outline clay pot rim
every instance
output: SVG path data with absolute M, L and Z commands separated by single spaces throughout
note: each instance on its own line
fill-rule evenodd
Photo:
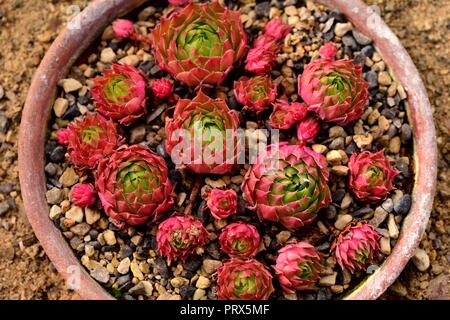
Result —
M 46 189 L 44 169 L 45 162 L 44 155 L 45 135 L 58 81 L 62 78 L 76 59 L 95 39 L 104 27 L 113 20 L 142 4 L 146 0 L 96 0 L 80 13 L 57 38 L 47 52 L 36 72 L 29 90 L 23 111 L 19 137 L 19 176 L 26 215 L 47 255 L 67 282 L 69 288 L 75 289 L 84 299 L 114 299 L 84 269 L 59 231 L 48 218 L 49 207 L 45 198 Z M 363 281 L 343 299 L 376 299 L 395 281 L 417 248 L 424 232 L 430 215 L 436 186 L 437 166 L 437 152 L 435 132 L 431 108 L 424 85 L 414 64 L 399 40 L 377 14 L 359 0 L 316 0 L 321 3 L 344 14 L 359 31 L 371 38 L 387 65 L 391 67 L 398 80 L 408 93 L 409 108 L 408 113 L 414 137 L 414 150 L 415 182 L 412 197 L 413 201 L 410 212 L 404 221 L 399 238 L 391 254 L 375 272 Z

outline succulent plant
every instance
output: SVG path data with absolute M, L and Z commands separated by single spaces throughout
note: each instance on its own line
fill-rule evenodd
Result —
M 60 129 L 57 134 L 58 141 L 68 145 L 68 152 L 72 163 L 80 170 L 94 169 L 100 160 L 111 155 L 117 147 L 124 143 L 124 138 L 119 134 L 117 125 L 112 120 L 107 120 L 99 114 L 87 114 L 82 119 L 68 125 L 67 129 Z
M 308 143 L 312 142 L 319 132 L 320 130 L 320 124 L 316 116 L 312 115 L 308 115 L 298 123 L 297 130 L 297 139 L 303 143 Z
M 245 107 L 258 113 L 264 111 L 268 107 L 275 101 L 277 94 L 277 85 L 273 82 L 271 78 L 267 76 L 258 76 L 251 78 L 243 76 L 239 80 L 234 82 L 234 93 L 239 103 L 243 104 Z
M 257 253 L 259 248 L 260 242 L 260 236 L 257 229 L 253 225 L 240 222 L 230 224 L 223 228 L 221 234 L 219 238 L 219 242 L 221 250 L 233 258 L 239 258 L 244 259 L 253 258 Z
M 278 251 L 278 256 L 276 260 L 276 265 L 274 266 L 275 274 L 284 292 L 288 294 L 295 293 L 295 290 L 304 290 L 311 289 L 319 278 L 322 270 L 321 257 L 313 245 L 303 241 L 302 242 L 290 243 Z
M 379 255 L 379 244 L 380 234 L 370 225 L 364 220 L 359 221 L 354 221 L 347 225 L 344 230 L 340 232 L 331 246 L 331 249 L 335 256 L 337 262 L 341 267 L 343 269 L 348 269 L 352 274 L 357 270 L 365 270 L 366 266 L 374 262 L 375 258 Z
M 272 113 L 269 118 L 269 123 L 273 128 L 286 130 L 291 128 L 295 123 L 303 119 L 306 115 L 307 111 L 307 107 L 300 103 L 296 102 L 289 104 L 289 102 L 285 100 L 279 100 L 273 104 L 274 108 Z
M 328 206 L 331 199 L 329 187 L 327 185 L 329 174 L 325 158 L 321 155 L 306 147 L 298 145 L 290 145 L 284 142 L 277 145 L 269 145 L 266 153 L 260 155 L 245 176 L 242 186 L 243 194 L 248 203 L 251 210 L 255 210 L 260 218 L 272 221 L 278 221 L 289 229 L 295 229 L 312 222 L 320 209 Z
M 191 2 L 191 0 L 169 0 L 169 4 L 173 6 L 183 6 Z
M 239 12 L 231 10 L 216 2 L 201 4 L 192 2 L 179 11 L 172 14 L 167 18 L 161 18 L 160 23 L 152 30 L 152 37 L 154 45 L 154 56 L 160 68 L 170 73 L 173 77 L 189 86 L 197 86 L 203 84 L 215 85 L 221 83 L 232 68 L 233 64 L 241 59 L 245 51 L 247 39 L 240 18 Z
M 96 186 L 100 200 L 107 215 L 111 217 L 114 223 L 120 228 L 126 225 L 139 225 L 149 221 L 155 221 L 166 211 L 172 207 L 173 203 L 173 188 L 168 178 L 168 169 L 164 159 L 147 148 L 139 145 L 134 145 L 130 146 L 123 146 L 118 149 L 108 158 L 103 160 L 99 163 L 96 175 Z
M 70 192 L 70 198 L 71 202 L 77 206 L 82 208 L 86 208 L 92 206 L 96 201 L 96 192 L 94 186 L 90 183 L 79 183 L 72 187 L 71 191 Z
M 237 136 L 237 131 L 239 124 L 237 112 L 229 109 L 225 101 L 221 99 L 212 99 L 207 96 L 201 90 L 193 100 L 184 99 L 180 99 L 175 107 L 173 118 L 166 118 L 166 149 L 169 155 L 171 155 L 173 162 L 179 166 L 184 165 L 196 173 L 201 174 L 223 174 L 229 172 L 237 161 L 239 146 Z
M 349 183 L 350 189 L 357 199 L 361 201 L 377 202 L 384 199 L 394 188 L 393 181 L 395 176 L 400 172 L 392 168 L 391 164 L 382 151 L 374 153 L 367 151 L 359 153 L 353 153 L 349 161 L 349 168 L 350 174 Z
M 257 75 L 263 75 L 268 73 L 272 70 L 276 63 L 276 59 L 278 55 L 280 49 L 278 45 L 274 44 L 273 46 L 268 47 L 262 46 L 251 48 L 248 53 L 246 59 L 245 70 L 249 71 Z
M 362 66 L 354 64 L 351 60 L 347 59 L 333 61 L 336 50 L 333 44 L 328 44 L 320 49 L 321 59 L 316 60 L 307 65 L 304 70 L 303 74 L 299 75 L 298 84 L 298 92 L 307 105 L 309 110 L 316 112 L 321 119 L 327 122 L 333 122 L 343 125 L 360 118 L 364 112 L 364 109 L 369 96 L 368 91 L 368 83 L 362 79 Z
M 271 19 L 266 25 L 263 30 L 263 34 L 270 36 L 274 38 L 278 41 L 283 40 L 292 29 L 292 26 L 287 25 L 283 23 L 281 19 L 277 18 L 273 19 Z
M 214 189 L 209 189 L 205 192 L 206 206 L 210 211 L 212 216 L 217 219 L 223 219 L 229 217 L 237 212 L 237 196 L 236 192 L 232 189 L 223 190 L 216 188 L 212 188 Z
M 167 98 L 168 97 L 172 94 L 173 90 L 173 84 L 167 79 L 163 78 L 161 79 L 157 79 L 152 81 L 151 85 L 151 89 L 154 95 L 155 96 L 161 99 Z
M 161 255 L 167 257 L 171 261 L 179 258 L 184 261 L 190 254 L 194 253 L 197 248 L 201 247 L 205 244 L 208 233 L 199 220 L 198 220 L 192 216 L 173 216 L 160 223 L 158 227 L 156 237 L 158 246 L 158 250 Z
M 130 37 L 130 36 L 134 31 L 134 25 L 132 21 L 125 19 L 118 19 L 113 22 L 112 26 L 113 28 L 114 36 L 119 39 L 124 39 Z
M 273 277 L 265 265 L 253 259 L 249 260 L 231 259 L 218 269 L 217 288 L 218 300 L 268 300 L 274 290 L 272 282 Z
M 129 125 L 135 121 L 146 113 L 145 102 L 146 98 L 145 89 L 145 81 L 139 70 L 132 66 L 128 65 L 113 64 L 110 69 L 104 71 L 102 77 L 98 77 L 94 79 L 95 86 L 91 90 L 92 96 L 98 111 L 105 116 L 118 121 L 122 124 Z

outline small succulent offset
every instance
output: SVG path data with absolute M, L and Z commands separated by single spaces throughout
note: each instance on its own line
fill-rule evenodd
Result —
M 315 247 L 306 242 L 302 241 L 303 242 L 291 243 L 279 250 L 274 268 L 276 277 L 277 277 L 284 292 L 290 294 L 295 293 L 295 290 L 307 290 L 313 288 L 316 281 L 320 278 L 320 274 L 322 270 L 321 258 Z
M 100 200 L 107 215 L 111 217 L 113 221 L 118 227 L 122 228 L 128 225 L 139 225 L 149 221 L 154 222 L 165 212 L 173 206 L 173 188 L 168 178 L 168 169 L 164 159 L 147 148 L 139 145 L 132 145 L 131 147 L 123 146 L 118 149 L 107 159 L 102 160 L 99 164 L 96 174 L 96 186 Z
M 99 114 L 86 114 L 81 120 L 77 120 L 75 123 L 69 124 L 67 128 L 58 130 L 57 139 L 61 144 L 66 144 L 71 161 L 78 169 L 83 170 L 94 169 L 100 160 L 111 155 L 117 147 L 124 143 L 124 138 L 119 134 L 117 125 L 112 120 L 107 120 Z
M 282 223 L 287 229 L 295 229 L 312 222 L 320 209 L 328 206 L 331 200 L 330 191 L 327 183 L 329 174 L 325 158 L 321 155 L 306 147 L 298 145 L 290 145 L 284 142 L 277 145 L 269 145 L 266 153 L 259 156 L 245 176 L 242 186 L 243 194 L 249 205 L 249 209 L 256 210 L 259 218 Z
M 237 210 L 237 196 L 236 192 L 232 189 L 223 190 L 216 188 L 211 189 L 207 189 L 204 196 L 206 200 L 206 207 L 209 209 L 212 216 L 217 219 L 224 219 L 234 214 L 236 214 Z
M 273 277 L 265 265 L 254 259 L 249 260 L 231 259 L 218 269 L 217 288 L 218 300 L 268 300 L 274 290 L 272 282 Z
M 245 223 L 240 222 L 236 223 L 232 223 L 223 228 L 221 234 L 219 238 L 219 243 L 222 251 L 226 253 L 233 258 L 247 259 L 252 258 L 257 254 L 259 248 L 260 242 L 260 236 L 257 229 L 253 225 Z
M 306 115 L 307 111 L 307 107 L 301 103 L 297 102 L 293 102 L 292 104 L 285 100 L 279 100 L 273 104 L 274 108 L 272 113 L 269 118 L 269 123 L 273 128 L 285 130 L 289 129 L 297 122 L 303 119 Z
M 216 2 L 201 4 L 192 2 L 179 11 L 173 13 L 167 18 L 160 18 L 160 24 L 153 29 L 151 36 L 154 46 L 154 53 L 155 59 L 161 69 L 170 73 L 173 77 L 189 86 L 208 85 L 220 84 L 231 70 L 234 63 L 241 59 L 245 51 L 247 39 L 240 17 L 239 12 L 231 10 Z
M 245 106 L 248 109 L 256 112 L 257 113 L 264 111 L 267 108 L 275 101 L 277 94 L 277 85 L 272 80 L 269 76 L 258 76 L 251 78 L 243 76 L 239 80 L 234 82 L 234 93 L 238 102 Z
M 343 125 L 360 118 L 364 112 L 364 109 L 369 97 L 368 90 L 368 83 L 362 77 L 362 66 L 354 64 L 351 60 L 345 59 L 334 61 L 336 52 L 336 48 L 333 43 L 328 43 L 321 48 L 319 52 L 322 58 L 317 60 L 313 61 L 305 67 L 303 74 L 299 75 L 298 82 L 298 92 L 307 105 L 310 111 L 314 111 L 323 120 L 327 122 L 333 122 Z
M 163 99 L 171 96 L 173 91 L 173 84 L 167 79 L 163 78 L 161 79 L 156 79 L 151 82 L 151 89 L 154 95 L 158 98 Z
M 393 181 L 395 176 L 400 172 L 392 168 L 391 164 L 382 151 L 374 153 L 367 151 L 360 153 L 355 153 L 350 157 L 349 164 L 350 173 L 349 184 L 350 188 L 357 199 L 361 201 L 377 202 L 384 199 L 394 188 Z
M 169 4 L 173 6 L 183 6 L 191 2 L 191 0 L 169 0 Z
M 309 143 L 313 142 L 314 138 L 316 137 L 320 130 L 320 125 L 319 121 L 315 115 L 308 115 L 298 123 L 297 128 L 297 138 L 300 142 L 302 144 Z
M 113 64 L 110 69 L 104 71 L 102 77 L 98 77 L 94 79 L 95 86 L 91 90 L 92 96 L 98 111 L 105 116 L 117 121 L 124 125 L 129 125 L 141 117 L 146 113 L 145 102 L 146 98 L 145 89 L 146 84 L 143 76 L 135 67 L 128 65 Z
M 337 262 L 341 267 L 343 269 L 347 269 L 352 273 L 358 270 L 365 270 L 366 266 L 374 262 L 376 257 L 379 255 L 379 244 L 380 234 L 374 230 L 374 228 L 362 219 L 361 221 L 355 221 L 347 225 L 344 230 L 340 232 L 331 246 L 331 249 L 335 256 Z
M 74 186 L 73 186 L 70 192 L 70 199 L 73 204 L 77 206 L 82 208 L 86 208 L 92 206 L 96 201 L 96 192 L 94 186 L 90 183 L 80 183 Z
M 239 122 L 237 112 L 229 109 L 224 99 L 211 99 L 200 90 L 198 94 L 193 100 L 183 99 L 179 99 L 175 107 L 173 118 L 167 118 L 165 127 L 166 135 L 166 149 L 168 154 L 172 156 L 173 162 L 179 166 L 184 165 L 196 173 L 201 174 L 224 174 L 230 171 L 237 161 L 239 146 L 237 136 L 237 130 L 239 126 Z
M 158 227 L 156 237 L 158 246 L 158 250 L 161 255 L 167 257 L 171 262 L 177 258 L 184 260 L 198 248 L 203 247 L 206 241 L 208 234 L 207 230 L 203 226 L 200 221 L 192 216 L 174 216 L 162 221 Z

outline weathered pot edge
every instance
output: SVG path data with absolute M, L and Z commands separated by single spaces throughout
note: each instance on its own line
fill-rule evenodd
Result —
M 141 0 L 96 0 L 83 11 L 75 22 L 79 22 L 80 30 L 66 29 L 58 37 L 52 45 L 35 74 L 24 108 L 19 138 L 19 174 L 27 216 L 46 253 L 70 286 L 78 291 L 84 299 L 113 299 L 82 267 L 58 229 L 52 223 L 49 219 L 41 219 L 48 216 L 48 206 L 45 199 L 44 150 L 46 125 L 56 91 L 56 85 L 81 52 L 92 42 L 104 26 L 117 16 L 131 10 L 145 1 Z M 414 138 L 414 152 L 416 164 L 415 186 L 413 192 L 413 204 L 410 212 L 403 225 L 399 239 L 391 254 L 377 271 L 343 299 L 376 299 L 394 282 L 414 252 L 424 232 L 430 214 L 434 194 L 437 171 L 437 154 L 433 119 L 425 88 L 412 61 L 398 39 L 380 18 L 367 6 L 359 0 L 316 0 L 341 12 L 362 32 L 371 37 L 385 60 L 408 92 Z M 405 234 L 404 229 L 413 229 L 414 233 Z M 38 108 L 41 113 L 33 114 L 33 108 Z M 419 163 L 427 169 L 420 170 Z M 36 177 L 35 172 L 43 172 Z M 80 42 L 84 45 L 75 48 Z M 403 62 L 394 64 L 394 60 Z

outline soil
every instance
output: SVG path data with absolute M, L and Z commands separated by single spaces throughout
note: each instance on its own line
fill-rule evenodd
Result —
M 69 6 L 77 5 L 86 5 L 85 1 L 38 1 L 0 0 L 0 41 L 3 49 L 0 53 L 0 66 L 3 71 L 0 75 L 0 118 L 6 119 L 7 128 L 0 135 L 1 150 L 0 159 L 0 187 L 0 203 L 7 203 L 10 210 L 0 216 L 0 299 L 78 299 L 78 295 L 66 289 L 63 281 L 54 269 L 36 240 L 23 212 L 17 175 L 17 137 L 20 114 L 32 75 L 44 53 L 71 13 Z M 446 45 L 450 39 L 450 1 L 397 0 L 393 1 L 370 1 L 380 6 L 384 18 L 400 38 L 415 62 L 425 82 L 437 121 L 438 147 L 440 152 L 438 190 L 430 223 L 421 245 L 430 258 L 431 266 L 426 272 L 419 272 L 413 264 L 409 264 L 396 283 L 383 297 L 383 299 L 396 299 L 400 298 L 415 299 L 448 298 L 449 260 L 448 248 L 449 202 L 450 197 L 448 167 L 450 160 L 450 145 L 447 141 L 450 129 L 448 88 L 450 83 L 449 60 L 450 48 Z

